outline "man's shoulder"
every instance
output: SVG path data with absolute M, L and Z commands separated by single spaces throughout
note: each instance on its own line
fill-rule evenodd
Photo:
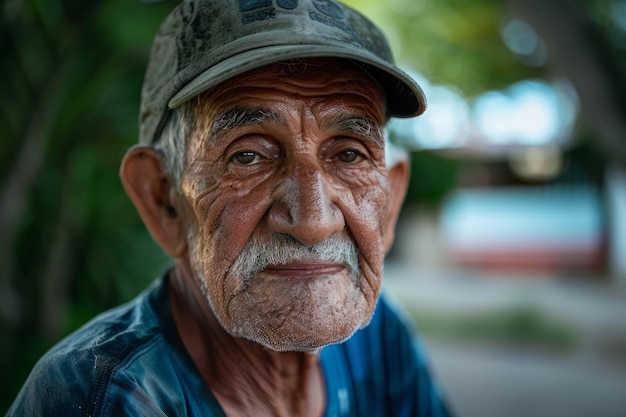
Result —
M 149 370 L 142 362 L 154 362 L 156 356 L 163 356 L 154 351 L 164 339 L 161 325 L 148 300 L 153 287 L 129 303 L 101 314 L 59 342 L 40 359 L 33 369 L 8 415 L 19 415 L 24 410 L 26 414 L 49 415 L 62 415 L 66 417 L 89 414 L 87 408 L 98 402 L 103 392 L 110 389 L 113 378 L 118 378 L 124 373 Z
M 58 343 L 43 356 L 37 366 L 55 366 L 59 363 L 66 363 L 75 366 L 91 365 L 96 372 L 100 364 L 109 361 L 116 363 L 122 362 L 134 351 L 145 346 L 150 340 L 161 335 L 161 321 L 150 304 L 149 298 L 154 289 L 155 283 L 145 291 L 131 301 L 125 304 L 104 312 L 95 317 Z
M 341 404 L 348 404 L 356 410 L 358 415 L 380 416 L 397 415 L 411 415 L 429 417 L 445 417 L 449 415 L 438 386 L 431 378 L 428 361 L 409 315 L 389 294 L 383 293 L 380 298 L 370 323 L 346 341 L 322 352 L 327 380 L 331 387 L 328 399 L 332 407 L 341 407 Z
M 403 372 L 415 367 L 415 363 L 419 360 L 415 346 L 417 336 L 410 321 L 402 309 L 394 301 L 383 294 L 379 299 L 373 315 L 368 325 L 359 330 L 351 337 L 342 343 L 325 348 L 322 357 L 322 361 L 339 361 L 347 364 L 346 372 L 358 375 L 390 375 L 387 369 L 391 363 L 400 362 Z

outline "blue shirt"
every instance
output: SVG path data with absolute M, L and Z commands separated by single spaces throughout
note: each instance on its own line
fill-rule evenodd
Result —
M 226 416 L 184 348 L 175 326 L 169 304 L 166 277 L 156 281 L 133 301 L 100 315 L 66 338 L 44 355 L 36 365 L 6 416 L 96 416 Z M 326 417 L 352 416 L 389 417 L 393 416 L 446 417 L 448 413 L 428 372 L 425 362 L 413 337 L 398 315 L 381 296 L 371 323 L 344 343 L 323 347 L 320 357 L 326 385 Z

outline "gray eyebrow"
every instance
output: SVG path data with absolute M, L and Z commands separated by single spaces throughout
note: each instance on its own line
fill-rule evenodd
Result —
M 259 125 L 267 121 L 275 123 L 284 123 L 283 119 L 276 112 L 264 107 L 250 107 L 238 106 L 227 110 L 217 116 L 211 125 L 210 132 L 210 140 L 214 142 L 217 138 L 217 135 L 238 127 L 254 125 Z M 329 120 L 323 123 L 322 128 L 351 133 L 369 139 L 378 146 L 382 148 L 384 145 L 384 140 L 383 127 L 378 123 L 369 117 L 345 112 L 341 112 Z
M 278 123 L 282 120 L 277 113 L 264 107 L 248 107 L 238 106 L 227 110 L 217 116 L 211 125 L 210 132 L 211 139 L 215 141 L 217 133 L 223 133 L 238 127 L 262 124 L 267 121 Z
M 340 113 L 323 125 L 324 128 L 336 130 L 340 132 L 348 132 L 369 139 L 381 148 L 384 146 L 384 135 L 382 126 L 371 118 L 366 116 L 358 115 L 347 113 Z

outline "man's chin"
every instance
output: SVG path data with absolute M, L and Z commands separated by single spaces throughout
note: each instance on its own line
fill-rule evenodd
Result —
M 249 340 L 262 346 L 268 350 L 276 352 L 298 352 L 310 354 L 316 354 L 323 348 L 326 346 L 343 342 L 350 338 L 358 329 L 354 329 L 353 331 L 340 337 L 303 339 L 293 340 L 278 339 L 278 340 L 261 337 L 255 337 L 249 338 Z
M 331 344 L 342 343 L 370 321 L 375 305 L 375 299 L 367 297 L 360 286 L 356 285 L 351 275 L 345 269 L 337 273 L 303 278 L 286 278 L 272 274 L 262 273 L 255 276 L 244 290 L 231 297 L 223 315 L 216 314 L 226 330 L 233 336 L 249 340 L 259 344 L 270 350 L 282 352 L 289 351 L 312 352 Z
M 354 306 L 355 308 L 339 318 L 335 315 L 320 311 L 281 323 L 263 323 L 266 325 L 245 325 L 232 331 L 231 335 L 249 340 L 258 344 L 269 350 L 279 352 L 295 352 L 314 353 L 326 346 L 343 342 L 350 338 L 354 333 L 368 324 L 371 318 L 371 312 L 366 308 Z M 315 316 L 319 317 L 323 315 L 327 316 L 327 320 L 312 320 Z

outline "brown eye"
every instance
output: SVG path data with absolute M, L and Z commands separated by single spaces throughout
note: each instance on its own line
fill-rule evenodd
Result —
M 347 150 L 340 152 L 337 157 L 341 161 L 347 163 L 351 163 L 356 161 L 359 157 L 360 156 L 358 152 L 354 150 Z
M 244 151 L 246 152 L 241 152 L 237 153 L 232 157 L 232 161 L 240 164 L 247 165 L 248 165 L 258 161 L 258 156 L 256 153 L 248 151 Z

